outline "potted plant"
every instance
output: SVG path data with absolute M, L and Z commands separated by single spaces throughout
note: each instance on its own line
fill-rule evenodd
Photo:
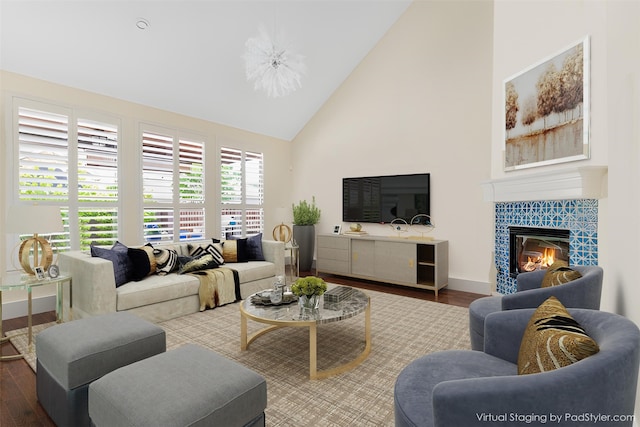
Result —
M 315 243 L 315 224 L 319 221 L 321 213 L 320 209 L 315 205 L 315 195 L 310 205 L 306 200 L 301 200 L 297 205 L 292 203 L 293 215 L 293 235 L 295 240 L 299 247 L 299 267 L 301 271 L 310 271 L 312 266 Z
M 299 302 L 301 307 L 310 309 L 314 309 L 318 308 L 320 302 L 319 298 L 327 289 L 327 284 L 323 279 L 313 276 L 308 276 L 306 277 L 297 279 L 292 285 L 291 288 L 292 293 L 299 297 Z

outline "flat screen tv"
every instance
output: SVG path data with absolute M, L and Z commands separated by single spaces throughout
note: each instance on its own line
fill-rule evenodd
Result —
M 430 215 L 430 173 L 368 177 L 343 178 L 343 222 L 388 223 L 397 218 L 403 219 L 409 223 L 414 216 L 418 214 Z M 425 223 L 424 219 L 419 222 Z

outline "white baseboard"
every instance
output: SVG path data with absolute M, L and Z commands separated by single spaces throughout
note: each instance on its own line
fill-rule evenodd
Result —
M 20 300 L 18 301 L 8 302 L 2 304 L 2 320 L 5 320 L 20 317 L 28 316 L 28 304 L 27 300 Z M 43 313 L 43 312 L 54 311 L 56 308 L 56 295 L 53 295 L 34 298 L 32 300 L 32 314 Z
M 460 279 L 450 277 L 447 289 L 455 290 L 485 295 L 491 295 L 491 285 L 487 282 L 483 282 Z

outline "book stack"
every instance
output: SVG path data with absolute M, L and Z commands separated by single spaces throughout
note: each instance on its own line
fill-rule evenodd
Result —
M 344 234 L 347 235 L 365 235 L 369 234 L 365 231 L 355 231 L 347 230 L 349 231 L 344 231 Z
M 351 287 L 341 286 L 331 289 L 324 293 L 324 302 L 330 304 L 334 304 L 339 303 L 350 298 L 354 290 Z

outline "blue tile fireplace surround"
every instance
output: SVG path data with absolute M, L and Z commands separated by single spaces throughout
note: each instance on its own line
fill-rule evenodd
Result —
M 509 226 L 566 229 L 570 231 L 570 239 L 569 248 L 571 265 L 598 265 L 598 199 L 576 199 L 574 200 L 552 200 L 534 201 L 500 202 L 495 203 L 495 261 L 497 272 L 497 292 L 505 295 L 516 291 L 515 278 L 510 277 L 510 266 L 509 255 L 510 241 Z

